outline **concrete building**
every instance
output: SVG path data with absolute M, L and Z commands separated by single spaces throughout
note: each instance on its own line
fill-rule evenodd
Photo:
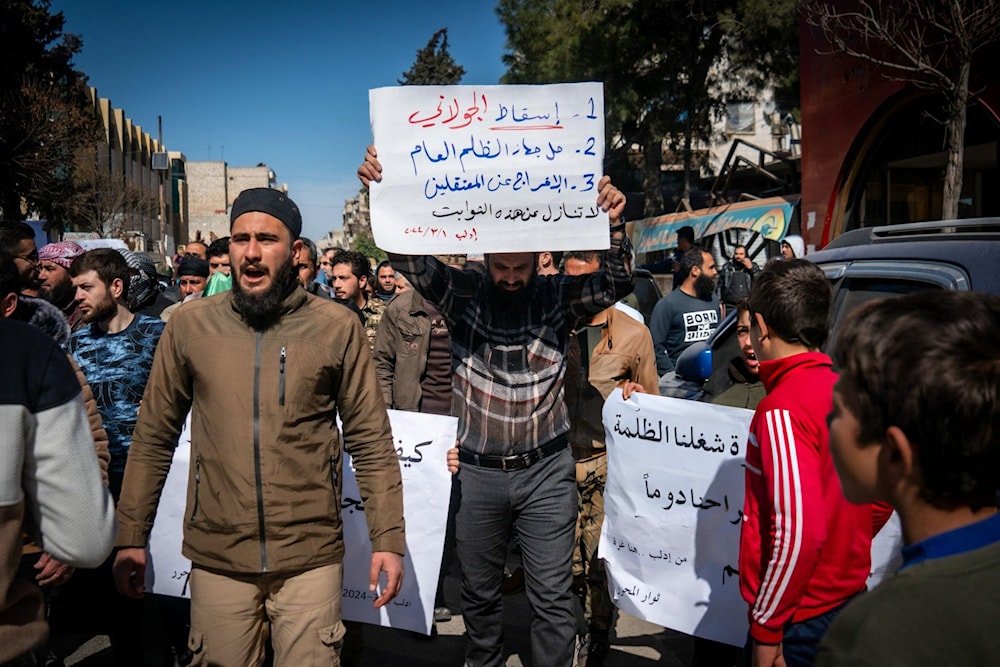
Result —
M 96 88 L 89 87 L 89 107 L 101 126 L 100 138 L 95 146 L 93 160 L 83 157 L 78 165 L 79 172 L 92 190 L 91 205 L 79 213 L 79 219 L 67 221 L 64 238 L 91 234 L 122 239 L 133 249 L 162 255 L 186 224 L 185 216 L 183 153 L 168 152 L 160 142 L 126 116 L 123 109 L 114 107 L 109 99 L 100 97 Z M 161 176 L 164 188 L 161 209 L 160 186 Z
M 207 242 L 229 234 L 229 211 L 235 198 L 245 189 L 260 187 L 277 188 L 275 173 L 264 162 L 252 167 L 233 167 L 222 161 L 188 161 L 185 165 L 188 197 L 189 226 L 185 242 L 200 239 Z M 282 184 L 279 189 L 287 192 L 287 184 Z
M 342 228 L 329 230 L 324 237 L 314 240 L 320 253 L 324 252 L 328 249 L 332 248 L 339 249 L 346 249 L 350 246 L 347 241 L 345 230 Z
M 371 235 L 369 196 L 367 189 L 362 189 L 356 197 L 346 200 L 344 205 L 343 216 L 344 247 L 348 247 L 353 241 L 356 235 L 363 232 Z

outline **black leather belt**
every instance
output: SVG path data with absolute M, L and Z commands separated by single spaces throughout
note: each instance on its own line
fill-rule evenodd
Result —
M 503 456 L 477 454 L 463 448 L 459 448 L 459 460 L 464 463 L 486 468 L 498 469 L 507 472 L 525 469 L 541 460 L 559 452 L 566 448 L 568 444 L 566 436 L 562 435 L 537 448 L 522 454 Z

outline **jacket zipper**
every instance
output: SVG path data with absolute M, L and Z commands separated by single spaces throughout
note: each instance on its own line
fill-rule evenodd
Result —
M 190 520 L 194 521 L 196 516 L 199 502 L 200 476 L 200 454 L 197 454 L 195 460 L 195 489 L 193 505 Z
M 257 503 L 260 551 L 262 572 L 268 572 L 262 488 L 262 478 L 260 448 L 260 417 L 259 413 L 261 356 L 262 340 L 262 332 L 257 332 L 256 339 L 253 398 L 254 402 L 253 415 L 253 441 Z
M 285 375 L 286 353 L 286 347 L 282 345 L 280 352 L 279 384 L 279 406 L 285 406 Z
M 332 491 L 336 500 L 337 484 L 337 475 L 335 457 L 331 455 L 330 460 L 330 474 L 332 486 Z

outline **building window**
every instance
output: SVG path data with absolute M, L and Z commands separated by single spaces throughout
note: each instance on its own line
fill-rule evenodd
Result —
M 726 132 L 732 134 L 754 134 L 754 104 L 751 102 L 737 102 L 727 104 L 727 109 Z

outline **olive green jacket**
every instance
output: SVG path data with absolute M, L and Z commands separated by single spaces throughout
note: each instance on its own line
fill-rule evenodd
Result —
M 279 322 L 260 333 L 242 319 L 229 292 L 191 302 L 171 316 L 159 343 L 130 449 L 119 507 L 119 546 L 145 546 L 160 495 L 186 414 L 191 410 L 191 455 L 185 516 L 183 554 L 197 565 L 237 573 L 302 570 L 342 561 L 344 550 L 340 509 L 342 458 L 336 414 L 343 420 L 344 445 L 352 455 L 374 551 L 405 552 L 401 479 L 384 402 L 376 381 L 366 337 L 357 317 L 339 304 L 309 295 L 298 286 L 284 301 Z
M 421 383 L 428 359 L 431 323 L 423 298 L 414 290 L 409 290 L 392 298 L 383 312 L 375 341 L 374 358 L 376 375 L 387 406 L 398 410 L 419 411 L 422 397 Z

